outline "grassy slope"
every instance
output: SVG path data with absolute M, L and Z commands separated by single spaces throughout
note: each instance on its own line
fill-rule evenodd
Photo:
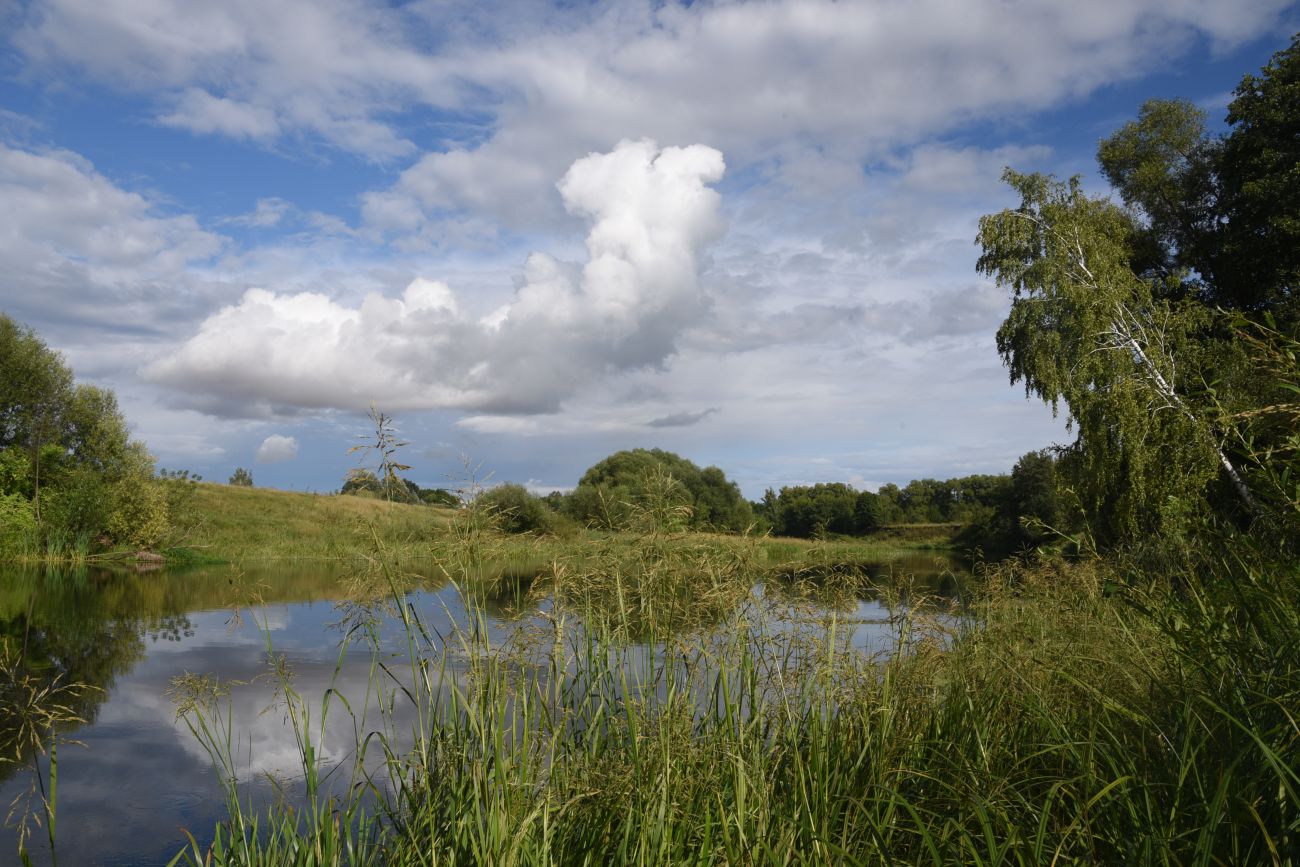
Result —
M 222 560 L 271 559 L 331 559 L 370 555 L 378 545 L 402 557 L 434 557 L 434 546 L 447 540 L 449 526 L 456 513 L 455 509 L 399 504 L 353 496 L 327 495 L 204 483 L 196 487 L 195 509 L 200 517 L 198 526 L 181 545 L 205 557 Z M 765 538 L 756 540 L 768 565 L 805 565 L 810 562 L 851 562 L 892 558 L 912 551 L 945 547 L 953 529 L 948 525 L 926 525 L 915 527 L 886 528 L 866 538 L 823 541 Z M 609 534 L 589 534 L 581 530 L 574 538 L 498 537 L 494 546 L 505 559 L 533 558 L 544 561 L 575 552 Z M 738 537 L 712 537 L 707 534 L 690 534 L 698 541 L 707 538 L 735 542 Z
M 367 554 L 375 549 L 376 541 L 403 554 L 416 554 L 449 523 L 453 510 L 436 507 L 395 504 L 354 496 L 324 495 L 204 483 L 197 486 L 195 507 L 200 516 L 199 525 L 184 545 L 204 556 L 230 560 L 272 558 L 336 558 Z

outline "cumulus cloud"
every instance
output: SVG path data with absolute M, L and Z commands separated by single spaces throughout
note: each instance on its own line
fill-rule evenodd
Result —
M 270 464 L 290 461 L 297 457 L 299 445 L 295 437 L 274 434 L 265 438 L 256 453 L 256 459 L 259 464 Z
M 469 314 L 447 284 L 417 277 L 397 299 L 371 292 L 358 306 L 347 306 L 319 293 L 280 294 L 266 289 L 249 289 L 238 303 L 212 314 L 176 353 L 152 365 L 145 374 L 153 380 L 245 408 L 260 406 L 363 409 L 374 400 L 389 410 L 454 408 L 503 413 L 551 412 L 585 383 L 614 371 L 661 365 L 674 353 L 680 335 L 708 309 L 709 299 L 699 280 L 706 247 L 722 234 L 718 194 L 709 187 L 724 175 L 723 154 L 707 146 L 665 147 L 643 140 L 622 142 L 609 153 L 593 154 L 576 161 L 557 185 L 567 211 L 590 221 L 586 262 L 580 265 L 535 252 L 526 261 L 523 281 L 510 302 L 479 318 Z

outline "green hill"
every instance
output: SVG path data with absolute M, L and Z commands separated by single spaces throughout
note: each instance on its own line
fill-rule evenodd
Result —
M 229 560 L 273 558 L 333 559 L 360 556 L 373 552 L 377 546 L 406 555 L 419 553 L 448 526 L 455 509 L 386 502 L 361 496 L 308 493 L 202 483 L 195 488 L 193 529 L 180 540 L 180 552 L 190 551 L 202 558 Z

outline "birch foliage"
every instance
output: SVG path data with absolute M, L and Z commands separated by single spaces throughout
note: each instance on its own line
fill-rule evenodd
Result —
M 977 268 L 1011 291 L 1012 307 L 997 334 L 998 349 L 1014 381 L 1059 412 L 1063 410 L 1076 440 L 1062 451 L 1062 469 L 1068 491 L 1096 540 L 1102 543 L 1154 533 L 1176 534 L 1206 505 L 1207 489 L 1221 471 L 1247 503 L 1250 497 L 1220 445 L 1217 433 L 1201 411 L 1207 344 L 1191 339 L 1211 315 L 1202 305 L 1170 301 L 1157 279 L 1138 277 L 1130 262 L 1135 225 L 1129 213 L 1109 201 L 1084 195 L 1077 177 L 1064 182 L 1048 175 L 1008 172 L 1003 179 L 1021 195 L 1021 207 L 982 217 L 977 242 L 983 249 Z

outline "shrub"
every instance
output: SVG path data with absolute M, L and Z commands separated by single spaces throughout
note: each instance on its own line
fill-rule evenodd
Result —
M 14 550 L 22 543 L 23 539 L 34 533 L 37 527 L 32 502 L 17 494 L 0 494 L 0 553 Z
M 88 540 L 98 533 L 104 526 L 106 485 L 102 477 L 96 472 L 83 468 L 79 468 L 66 473 L 56 487 L 52 487 L 43 494 L 41 505 L 41 516 L 44 534 L 49 538 L 53 537 L 69 539 L 81 538 Z
M 540 498 L 536 497 L 519 484 L 506 483 L 484 492 L 475 500 L 475 506 L 486 509 L 495 519 L 497 525 L 502 531 L 510 533 L 551 532 L 553 525 L 553 515 Z
M 155 547 L 165 539 L 171 529 L 166 491 L 158 481 L 148 475 L 133 472 L 109 486 L 110 512 L 104 528 L 115 543 L 135 548 L 147 549 Z

